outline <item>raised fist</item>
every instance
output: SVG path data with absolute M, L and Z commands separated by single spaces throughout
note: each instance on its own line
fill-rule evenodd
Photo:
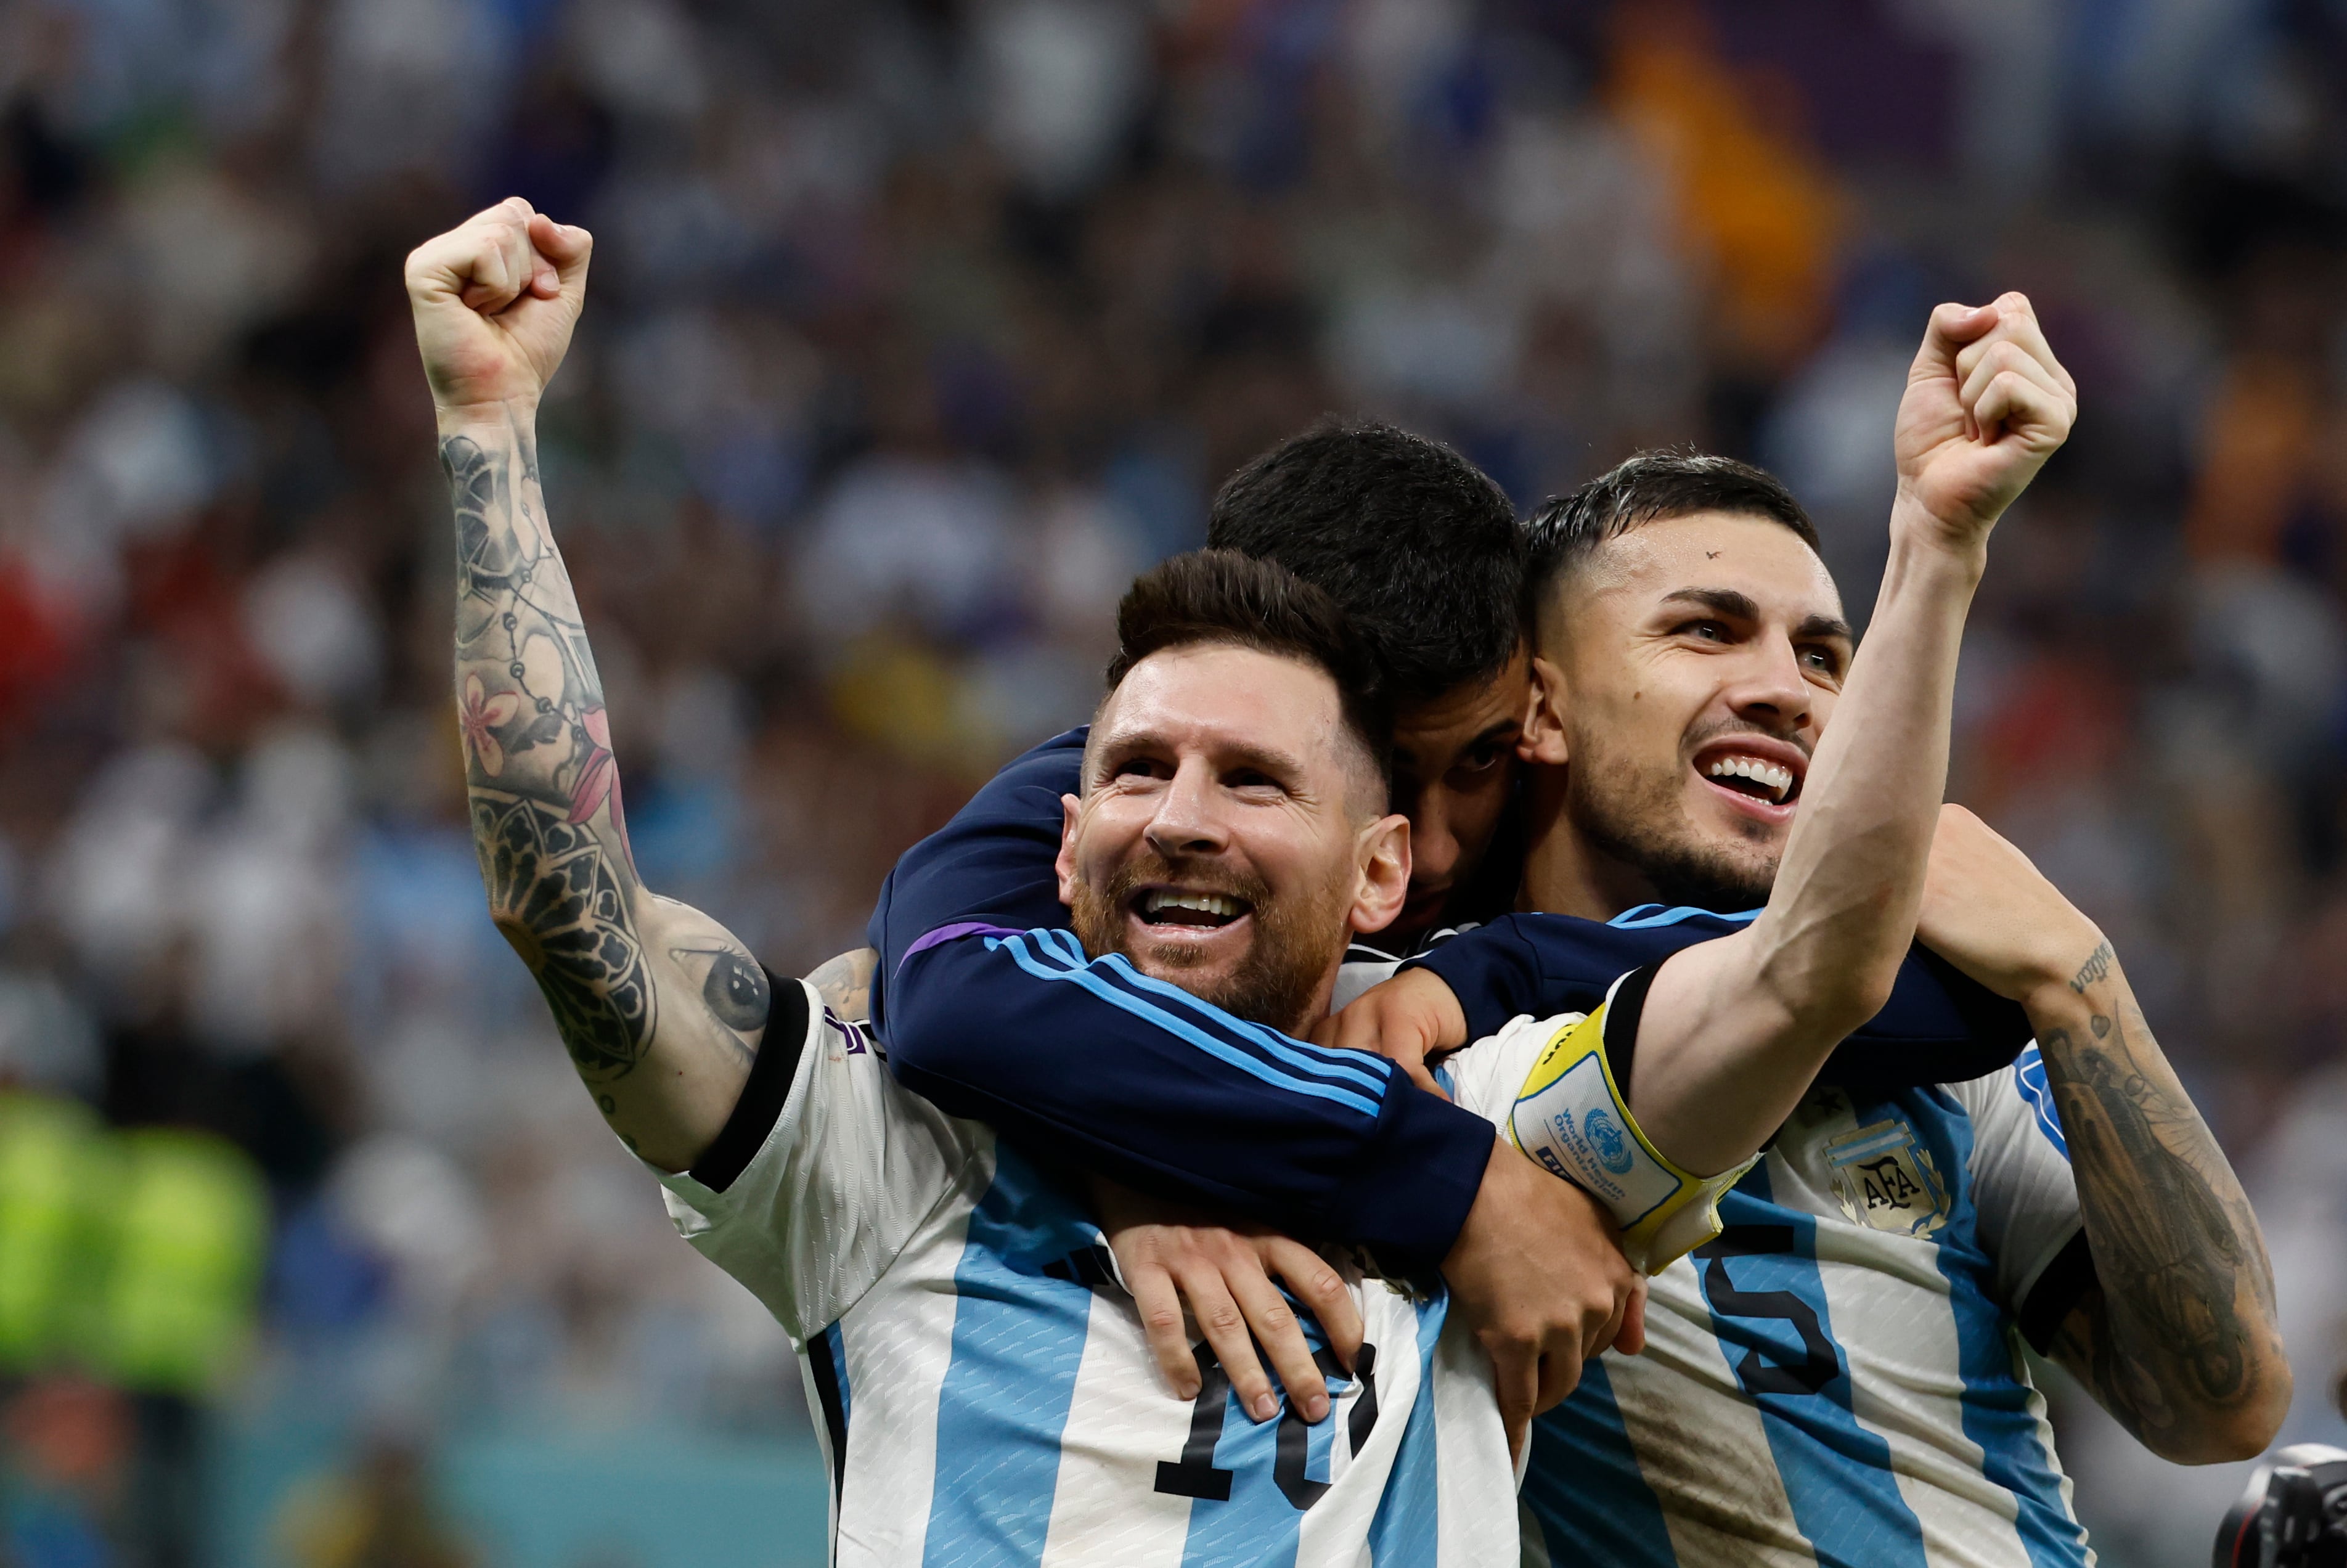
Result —
M 436 405 L 444 411 L 519 402 L 535 404 L 561 362 L 582 306 L 592 238 L 584 229 L 558 224 L 517 196 L 501 202 L 415 248 L 404 269 L 424 365 Z
M 2010 292 L 1985 307 L 1941 304 L 1932 314 L 1899 409 L 1895 436 L 1900 497 L 1920 514 L 1915 520 L 1954 545 L 1978 547 L 2001 515 L 2071 431 L 2077 411 L 2075 383 L 2050 350 L 2027 297 Z

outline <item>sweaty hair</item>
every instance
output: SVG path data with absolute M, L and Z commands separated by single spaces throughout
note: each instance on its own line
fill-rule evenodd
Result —
M 1813 552 L 1822 552 L 1816 528 L 1799 501 L 1780 481 L 1762 469 L 1733 459 L 1665 448 L 1638 453 L 1564 497 L 1543 502 L 1526 525 L 1529 544 L 1528 590 L 1536 604 L 1568 572 L 1585 561 L 1603 544 L 1646 523 L 1704 512 L 1751 515 L 1777 521 L 1792 530 Z
M 1106 671 L 1106 687 L 1112 693 L 1136 664 L 1154 652 L 1199 645 L 1228 644 L 1297 660 L 1329 675 L 1338 693 L 1342 723 L 1369 765 L 1381 809 L 1389 788 L 1393 725 L 1390 689 L 1378 661 L 1332 597 L 1278 564 L 1228 549 L 1205 548 L 1172 557 L 1135 579 L 1117 610 L 1118 651 Z
M 1212 501 L 1207 545 L 1276 562 L 1331 595 L 1385 667 L 1398 701 L 1421 702 L 1470 682 L 1486 681 L 1507 666 L 1523 633 L 1524 541 L 1508 497 L 1494 481 L 1450 447 L 1387 425 L 1329 420 L 1259 455 L 1231 476 Z

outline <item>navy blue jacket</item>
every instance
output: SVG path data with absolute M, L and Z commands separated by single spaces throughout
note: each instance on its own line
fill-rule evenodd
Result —
M 1012 762 L 943 828 L 906 853 L 885 884 L 866 934 L 878 954 L 871 1015 L 897 1081 L 951 1113 L 988 1122 L 1012 1141 L 1165 1195 L 1204 1204 L 1299 1234 L 1367 1245 L 1396 1266 L 1431 1266 L 1448 1253 L 1479 1187 L 1495 1134 L 1483 1119 L 1419 1090 L 1381 1058 L 1315 1047 L 1234 1018 L 1133 971 L 1121 958 L 1086 958 L 1069 933 L 1054 873 L 1065 794 L 1077 793 L 1084 731 L 1061 734 Z M 1450 940 L 1419 960 L 1458 990 L 1476 1039 L 1518 1014 L 1588 1009 L 1616 977 L 1739 925 L 1739 919 L 1680 909 L 1600 923 L 1552 916 L 1512 916 Z M 1885 1012 L 1838 1050 L 1826 1073 L 1840 1082 L 1935 1082 L 1978 1076 L 2011 1060 L 2029 1036 L 2020 1012 L 1918 950 Z

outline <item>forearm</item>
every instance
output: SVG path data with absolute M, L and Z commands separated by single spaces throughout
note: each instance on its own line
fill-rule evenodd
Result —
M 1982 569 L 1983 551 L 1915 540 L 1920 530 L 1893 526 L 1893 548 L 1870 632 L 1805 779 L 1799 809 L 1767 907 L 1743 934 L 1684 950 L 1663 966 L 1645 1009 L 1632 1101 L 1640 1122 L 1662 1151 L 1695 1171 L 1723 1170 L 1748 1156 L 1790 1112 L 1835 1045 L 1886 1002 L 1911 942 L 1936 815 L 1944 792 L 1954 674 L 1964 620 Z
M 2027 1001 L 2068 1147 L 2099 1290 L 2063 1327 L 2056 1353 L 2132 1433 L 2161 1455 L 2188 1463 L 2250 1456 L 2266 1446 L 2290 1400 L 2291 1375 L 2276 1321 L 2271 1270 L 2256 1217 L 2229 1163 L 2155 1040 L 2107 943 L 2096 947 L 2069 980 L 2040 988 Z
M 899 1082 L 951 1114 L 989 1122 L 1008 1137 L 1138 1188 L 1310 1237 L 1368 1245 L 1391 1267 L 1438 1263 L 1455 1240 L 1487 1166 L 1492 1130 L 1481 1117 L 1416 1088 L 1387 1061 L 1366 1052 L 1327 1050 L 1282 1036 L 1135 974 L 1119 959 L 1086 960 L 1070 933 L 989 931 L 919 947 L 903 961 L 889 1007 L 889 1066 Z
M 613 1128 L 646 1158 L 672 1170 L 686 1168 L 723 1125 L 744 1082 L 766 1003 L 764 979 L 731 936 L 698 912 L 648 894 L 631 860 L 603 696 L 574 591 L 548 521 L 537 470 L 533 405 L 496 404 L 440 411 L 440 450 L 454 497 L 456 540 L 455 676 L 474 837 L 495 923 L 538 979 L 579 1073 Z M 677 968 L 705 991 L 710 1018 L 661 1019 L 661 968 Z

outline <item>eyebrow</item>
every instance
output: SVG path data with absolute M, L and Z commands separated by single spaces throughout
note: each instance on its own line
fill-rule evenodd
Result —
M 1305 770 L 1302 761 L 1291 753 L 1245 742 L 1233 742 L 1214 746 L 1220 768 L 1244 767 L 1272 774 L 1290 784 L 1302 779 Z M 1104 781 L 1107 759 L 1125 757 L 1139 750 L 1153 748 L 1173 751 L 1173 743 L 1161 733 L 1148 729 L 1110 733 L 1100 744 L 1099 753 L 1104 769 L 1094 784 Z
M 1468 743 L 1471 745 L 1495 740 L 1511 731 L 1521 731 L 1522 721 L 1519 716 L 1511 715 L 1490 724 L 1471 737 Z M 1392 749 L 1396 764 L 1415 764 L 1415 753 L 1407 746 L 1396 742 Z
M 1707 608 L 1722 615 L 1754 622 L 1760 619 L 1759 608 L 1750 597 L 1736 589 L 1714 588 L 1686 588 L 1665 596 L 1662 604 L 1683 602 Z M 1792 630 L 1794 641 L 1838 640 L 1846 642 L 1855 642 L 1854 633 L 1846 620 L 1831 615 L 1811 614 Z
M 1758 606 L 1750 597 L 1737 590 L 1715 588 L 1687 588 L 1667 594 L 1661 602 L 1665 605 L 1683 602 L 1712 610 L 1720 614 L 1746 620 L 1757 620 L 1760 618 Z

